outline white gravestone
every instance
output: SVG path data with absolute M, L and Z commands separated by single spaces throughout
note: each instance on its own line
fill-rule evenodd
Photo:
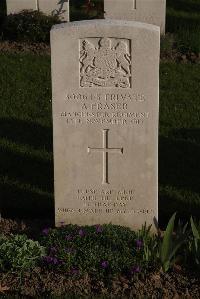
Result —
M 37 0 L 6 0 L 7 8 L 7 12 L 8 16 L 10 14 L 18 13 L 23 10 L 37 10 Z
M 151 225 L 158 216 L 158 175 L 157 171 L 158 149 L 159 57 L 160 29 L 156 26 L 128 21 L 102 20 L 76 22 L 54 26 L 51 33 L 52 73 L 53 95 L 53 123 L 54 157 L 55 207 L 56 226 L 61 222 L 83 225 L 110 223 L 127 226 L 133 228 L 140 228 L 145 222 Z
M 57 15 L 63 21 L 69 21 L 69 0 L 38 0 L 39 2 L 39 10 L 43 12 L 48 15 Z
M 166 0 L 104 0 L 104 4 L 105 18 L 108 19 L 117 19 L 137 21 L 156 25 L 160 27 L 161 34 L 165 34 L 166 11 Z
M 69 21 L 69 0 L 7 0 L 7 15 L 11 14 L 18 13 L 23 10 L 37 10 L 42 12 L 47 15 L 57 15 L 63 21 Z

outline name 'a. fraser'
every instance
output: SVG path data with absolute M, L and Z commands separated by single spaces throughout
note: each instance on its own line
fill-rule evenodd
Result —
M 87 109 L 96 110 L 126 110 L 128 109 L 127 103 L 102 103 L 98 102 L 100 103 L 93 103 L 89 105 L 85 103 L 83 104 L 81 108 L 87 110 Z

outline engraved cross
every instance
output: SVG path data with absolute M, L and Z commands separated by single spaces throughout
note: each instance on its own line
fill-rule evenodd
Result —
M 94 148 L 88 147 L 87 151 L 89 152 L 87 153 L 98 152 L 102 152 L 103 154 L 103 179 L 102 184 L 109 184 L 108 179 L 108 154 L 110 153 L 114 153 L 123 154 L 123 148 L 109 148 L 108 145 L 108 133 L 109 129 L 104 129 L 102 130 L 103 134 L 103 147 L 101 148 Z

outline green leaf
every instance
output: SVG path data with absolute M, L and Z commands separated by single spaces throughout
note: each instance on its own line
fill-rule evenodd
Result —
M 174 213 L 168 223 L 166 230 L 164 234 L 163 241 L 161 247 L 161 261 L 163 266 L 168 260 L 169 263 L 169 260 L 172 248 L 172 236 L 174 228 L 174 223 L 176 215 L 176 213 Z
M 168 271 L 170 266 L 170 262 L 168 261 L 167 261 L 163 264 L 163 268 L 164 272 L 167 272 Z
M 173 248 L 169 256 L 169 260 L 171 260 L 173 256 L 174 256 L 176 252 L 181 246 L 185 241 L 185 240 L 184 236 L 181 240 L 180 238 L 173 247 Z
M 197 239 L 200 240 L 200 235 L 196 227 L 192 217 L 190 219 L 192 231 L 193 232 L 193 236 Z

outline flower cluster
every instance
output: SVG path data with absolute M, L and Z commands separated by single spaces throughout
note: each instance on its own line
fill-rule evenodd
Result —
M 84 253 L 84 251 L 88 250 L 88 241 L 90 245 L 91 239 L 92 238 L 98 242 L 97 248 L 101 248 L 101 237 L 104 243 L 104 235 L 107 236 L 107 228 L 100 224 L 93 225 L 93 229 L 87 229 L 87 227 L 76 226 L 71 231 L 71 227 L 69 225 L 70 231 L 65 225 L 62 221 L 60 229 L 60 236 L 61 238 L 59 242 L 59 235 L 55 234 L 56 239 L 52 242 L 54 235 L 49 233 L 54 231 L 49 228 L 44 228 L 42 232 L 46 237 L 50 238 L 51 242 L 49 248 L 45 257 L 43 257 L 43 262 L 50 266 L 58 266 L 61 270 L 64 269 L 68 275 L 80 275 L 84 269 L 88 267 L 85 263 L 85 260 L 82 261 L 79 269 L 79 252 Z M 144 247 L 144 243 L 142 237 L 134 238 L 129 242 L 130 252 L 131 264 L 127 265 L 128 266 L 124 265 L 124 271 L 126 270 L 128 275 L 132 276 L 141 273 L 142 266 L 137 261 L 141 254 Z M 95 248 L 91 248 L 91 254 L 94 254 L 96 261 L 98 265 L 98 270 L 105 275 L 113 271 L 113 267 L 115 267 L 115 263 L 109 259 L 109 255 L 102 257 L 101 253 L 95 252 Z M 113 243 L 112 250 L 117 251 L 118 247 L 117 243 Z M 94 267 L 94 261 L 89 261 L 90 267 Z M 134 241 L 134 251 L 130 250 L 133 244 Z M 120 267 L 123 267 L 123 266 L 120 262 Z M 84 246 L 81 249 L 80 246 Z M 134 256 L 131 254 L 134 253 Z M 110 232 L 109 237 L 110 239 Z
M 133 274 L 138 273 L 140 272 L 140 267 L 138 265 L 134 265 L 136 266 L 131 267 L 130 272 L 131 275 L 135 275 Z
M 136 248 L 139 250 L 142 248 L 143 244 L 142 240 L 137 239 L 136 242 Z
M 85 237 L 86 235 L 86 234 L 85 230 L 81 228 L 78 233 L 80 237 Z
M 74 237 L 70 234 L 69 234 L 65 236 L 65 240 L 69 241 L 73 241 Z
M 49 234 L 50 228 L 45 228 L 42 230 L 42 234 L 46 236 Z
M 71 274 L 74 275 L 79 275 L 80 273 L 79 269 L 76 267 L 72 267 L 70 271 Z
M 109 262 L 105 260 L 101 262 L 101 266 L 103 269 L 107 269 L 109 265 Z
M 95 226 L 97 235 L 99 233 L 101 233 L 103 232 L 103 227 L 99 224 L 98 224 L 96 225 Z
M 50 252 L 51 254 L 55 254 L 57 251 L 56 247 L 50 247 Z
M 47 264 L 48 265 L 57 265 L 61 263 L 61 261 L 59 261 L 56 257 L 48 256 L 44 256 L 43 258 L 43 262 Z

